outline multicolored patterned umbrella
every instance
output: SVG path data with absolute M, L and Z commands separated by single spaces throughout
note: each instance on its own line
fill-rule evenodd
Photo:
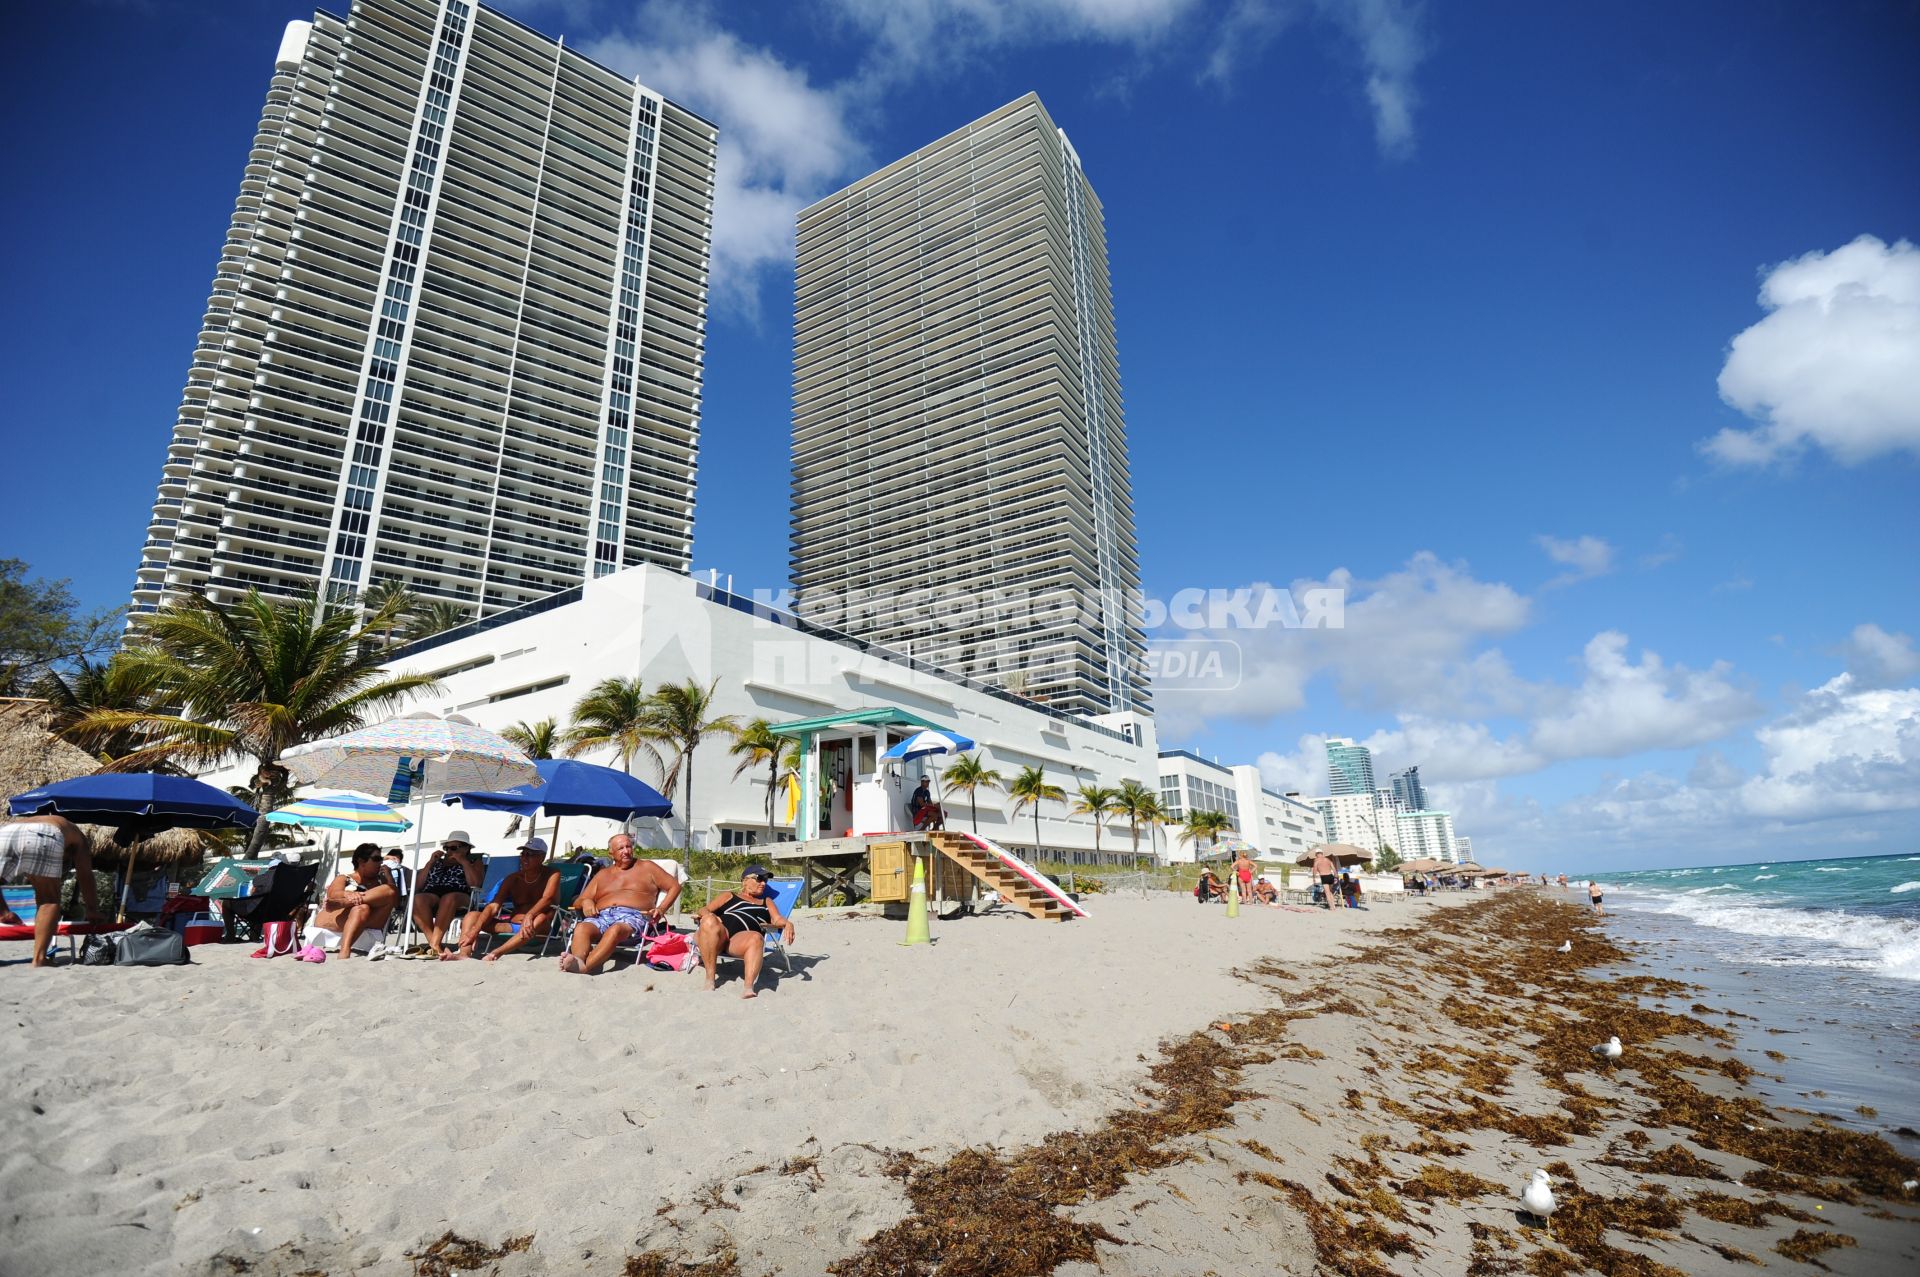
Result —
M 395 810 L 364 795 L 340 793 L 302 799 L 268 813 L 265 818 L 272 823 L 324 829 L 358 832 L 402 832 L 412 827 L 412 822 Z
M 457 715 L 440 716 L 421 711 L 327 740 L 311 743 L 286 752 L 282 760 L 297 780 L 309 784 L 388 794 L 391 802 L 403 802 L 415 787 L 426 793 L 502 789 L 515 785 L 540 783 L 539 775 L 528 755 L 497 735 Z

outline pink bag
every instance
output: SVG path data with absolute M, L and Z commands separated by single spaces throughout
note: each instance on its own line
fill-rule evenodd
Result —
M 264 956 L 268 958 L 294 954 L 298 947 L 294 930 L 294 924 L 290 921 L 278 921 L 263 924 L 263 940 Z
M 687 942 L 685 935 L 669 931 L 648 945 L 643 956 L 645 964 L 662 970 L 685 971 L 698 962 L 698 954 Z

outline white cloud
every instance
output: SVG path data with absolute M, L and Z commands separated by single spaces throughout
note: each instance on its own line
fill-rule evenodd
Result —
M 1876 624 L 1868 623 L 1855 627 L 1842 649 L 1848 672 L 1854 675 L 1856 684 L 1863 687 L 1889 686 L 1902 683 L 1920 674 L 1920 653 L 1911 637 L 1904 633 L 1889 633 Z
M 1851 674 L 1842 674 L 1810 693 L 1791 714 L 1755 732 L 1768 757 L 1765 772 L 1747 781 L 1738 792 L 1749 813 L 1800 822 L 1829 816 L 1920 809 L 1920 688 L 1862 688 Z
M 1920 456 L 1920 248 L 1902 239 L 1890 246 L 1874 236 L 1865 235 L 1830 253 L 1816 251 L 1773 267 L 1764 277 L 1759 300 L 1768 315 L 1735 338 L 1718 381 L 1723 400 L 1761 423 L 1750 429 L 1725 428 L 1702 445 L 1708 454 L 1730 465 L 1765 465 L 1819 446 L 1848 466 L 1900 451 Z
M 1426 51 L 1418 26 L 1418 8 L 1405 0 L 1320 0 L 1320 8 L 1358 44 L 1366 76 L 1365 90 L 1373 111 L 1377 146 L 1388 158 L 1405 158 L 1414 148 L 1413 114 L 1419 100 L 1413 76 Z
M 1550 587 L 1571 584 L 1609 573 L 1615 568 L 1615 548 L 1603 538 L 1587 535 L 1570 540 L 1543 534 L 1536 537 L 1536 542 L 1553 562 L 1570 570 L 1549 582 Z
M 983 49 L 1018 44 L 1085 41 L 1145 43 L 1166 34 L 1185 14 L 1199 6 L 1200 0 L 832 0 L 845 21 L 877 44 L 874 75 L 901 79 L 932 66 L 950 66 Z
M 1746 778 L 1744 773 L 1717 750 L 1704 750 L 1696 758 L 1687 778 L 1688 784 L 1701 789 L 1729 789 L 1739 784 Z
M 760 270 L 791 261 L 796 212 L 867 161 L 867 150 L 849 125 L 847 100 L 840 89 L 814 85 L 805 71 L 710 24 L 692 9 L 657 3 L 640 11 L 641 28 L 595 40 L 583 49 L 590 56 L 716 121 L 720 134 L 715 197 L 713 291 L 720 302 L 745 315 L 756 316 Z
M 1584 649 L 1585 676 L 1579 688 L 1559 706 L 1535 720 L 1529 739 L 1535 751 L 1555 759 L 1621 757 L 1647 750 L 1684 748 L 1715 740 L 1759 715 L 1762 706 L 1752 694 L 1731 684 L 1729 666 L 1720 661 L 1703 671 L 1665 665 L 1657 654 L 1643 650 L 1637 663 L 1627 658 L 1628 637 L 1612 630 L 1595 636 Z

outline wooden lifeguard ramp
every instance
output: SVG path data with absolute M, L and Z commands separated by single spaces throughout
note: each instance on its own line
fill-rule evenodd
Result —
M 1010 900 L 1036 918 L 1059 921 L 1086 916 L 1086 912 L 1050 879 L 1011 853 L 980 836 L 957 831 L 933 831 L 926 835 L 935 850 L 965 870 L 989 889 Z

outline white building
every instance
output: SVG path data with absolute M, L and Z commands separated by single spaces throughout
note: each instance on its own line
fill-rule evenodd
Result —
M 1160 800 L 1174 822 L 1182 821 L 1194 810 L 1222 811 L 1234 824 L 1230 835 L 1250 845 L 1263 859 L 1290 860 L 1306 850 L 1328 841 L 1320 811 L 1298 795 L 1283 795 L 1262 786 L 1258 767 L 1250 765 L 1225 765 L 1185 750 L 1166 750 L 1159 754 Z M 1176 834 L 1168 834 L 1164 846 L 1170 861 L 1192 862 L 1200 848 L 1179 842 Z
M 1330 795 L 1312 800 L 1322 817 L 1328 841 L 1357 847 L 1374 852 L 1385 846 L 1394 846 L 1397 829 L 1390 791 L 1369 790 L 1360 792 Z
M 1255 848 L 1263 858 L 1290 861 L 1303 852 L 1329 841 L 1321 814 L 1317 808 L 1297 794 L 1281 794 L 1262 785 L 1259 767 L 1242 763 L 1232 767 L 1242 816 L 1240 836 Z
M 354 0 L 345 18 L 324 11 L 286 28 L 167 451 L 131 603 L 132 623 L 191 588 L 230 601 L 251 587 L 283 598 L 323 587 L 338 598 L 389 580 L 476 617 L 510 608 L 628 565 L 688 566 L 701 400 L 716 136 L 713 124 L 508 17 L 465 0 Z
M 1454 863 L 1465 863 L 1473 860 L 1473 850 L 1471 840 L 1468 836 L 1456 834 L 1453 840 L 1455 851 Z
M 644 566 L 594 580 L 527 607 L 442 634 L 397 653 L 391 667 L 437 675 L 441 689 L 408 707 L 459 713 L 491 729 L 553 717 L 564 727 L 576 702 L 602 679 L 640 677 L 649 685 L 692 679 L 717 685 L 715 713 L 778 723 L 889 706 L 975 739 L 986 761 L 1010 781 L 1021 767 L 1038 765 L 1071 796 L 1081 784 L 1153 783 L 1156 753 L 1152 720 L 1128 714 L 1082 719 L 943 672 L 884 649 L 820 635 L 793 618 L 676 573 Z M 693 765 L 694 843 L 710 848 L 764 842 L 767 828 L 767 768 L 759 766 L 736 778 L 730 738 L 716 735 L 698 747 Z M 876 766 L 877 735 L 821 747 L 816 770 L 831 790 L 814 835 L 844 835 L 852 826 L 852 796 L 876 776 L 909 789 L 921 772 L 936 778 L 944 760 L 933 756 L 891 771 Z M 1093 863 L 1094 831 L 1088 818 L 1068 815 L 1068 804 L 1049 801 L 1039 810 L 1039 858 Z M 978 831 L 1029 856 L 1035 847 L 1033 812 L 1014 810 L 1004 791 L 978 794 Z M 497 849 L 508 818 L 429 803 L 424 828 L 429 843 L 456 826 L 474 831 L 483 852 Z M 563 843 L 601 847 L 616 828 L 608 822 L 568 817 L 562 827 Z M 681 846 L 685 814 L 675 791 L 676 815 L 666 829 L 642 825 L 641 842 L 651 846 Z M 1100 843 L 1109 864 L 1128 860 L 1129 827 L 1118 819 L 1104 826 Z M 950 828 L 972 829 L 975 818 L 964 795 L 946 797 Z M 792 836 L 785 784 L 775 790 L 776 837 Z M 643 757 L 634 772 L 656 786 L 660 777 Z M 902 738 L 910 728 L 890 730 L 887 740 Z M 615 763 L 609 752 L 588 761 Z
M 1464 858 L 1457 845 L 1450 813 L 1443 811 L 1396 812 L 1394 826 L 1397 831 L 1397 840 L 1393 845 L 1403 860 L 1427 858 L 1457 864 Z

